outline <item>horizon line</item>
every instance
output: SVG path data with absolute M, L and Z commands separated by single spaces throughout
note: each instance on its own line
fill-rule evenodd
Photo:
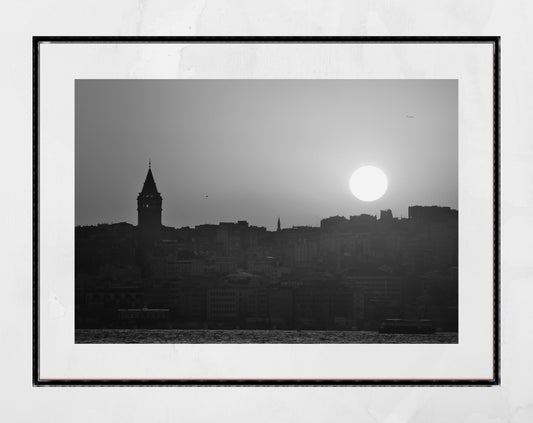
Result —
M 231 223 L 246 222 L 249 226 L 268 229 L 266 226 L 257 226 L 252 224 L 247 220 L 240 219 L 235 221 L 220 221 L 217 223 L 212 223 L 208 222 L 197 224 L 193 226 L 169 226 L 162 223 L 161 226 L 175 229 L 194 228 L 198 226 L 209 225 L 219 225 L 222 223 Z M 107 225 L 126 223 L 134 226 L 138 226 L 138 224 L 131 223 L 127 221 L 119 221 L 117 222 L 103 222 L 88 224 L 75 224 L 75 227 Z M 362 213 L 357 215 L 350 215 L 347 217 L 343 215 L 333 215 L 321 218 L 320 221 L 334 217 L 341 217 L 349 220 L 350 217 L 369 216 L 376 218 L 376 220 L 383 220 L 379 219 L 377 214 Z M 411 207 L 420 207 L 429 208 L 434 207 L 450 209 L 450 211 L 454 211 L 458 212 L 458 208 L 454 208 L 451 206 L 445 206 L 433 205 L 427 206 L 417 205 L 408 206 L 408 210 Z M 289 229 L 303 227 L 313 227 L 320 228 L 320 226 L 304 225 L 292 225 L 292 227 L 286 227 L 281 229 Z M 395 218 L 393 214 L 393 219 L 402 220 L 409 220 L 409 216 L 405 217 L 403 215 Z M 392 211 L 392 209 L 382 209 L 381 212 Z M 273 220 L 277 223 L 277 217 Z

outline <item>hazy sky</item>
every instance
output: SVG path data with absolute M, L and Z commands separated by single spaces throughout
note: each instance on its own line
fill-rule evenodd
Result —
M 456 80 L 77 80 L 75 93 L 76 181 L 75 201 L 76 225 L 118 222 L 124 221 L 137 224 L 136 198 L 142 187 L 151 157 L 154 178 L 163 198 L 163 224 L 176 227 L 241 220 L 273 230 L 279 215 L 283 227 L 295 225 L 318 225 L 321 218 L 334 215 L 379 214 L 379 210 L 390 208 L 395 216 L 406 216 L 409 205 L 440 205 L 458 208 L 458 92 Z M 349 192 L 350 175 L 361 165 L 375 165 L 386 173 L 389 183 L 388 191 L 381 199 L 367 204 L 357 199 Z

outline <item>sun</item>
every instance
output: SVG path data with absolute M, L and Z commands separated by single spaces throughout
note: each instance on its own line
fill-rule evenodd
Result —
M 355 197 L 362 201 L 369 202 L 374 201 L 382 197 L 386 192 L 388 185 L 388 181 L 384 172 L 380 169 L 374 166 L 364 166 L 357 169 L 352 175 L 350 179 L 350 190 Z

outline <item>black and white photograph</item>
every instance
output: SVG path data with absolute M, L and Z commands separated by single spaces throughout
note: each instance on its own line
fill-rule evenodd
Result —
M 75 344 L 167 343 L 178 344 L 453 344 L 459 343 L 458 212 L 458 79 L 76 79 L 75 88 Z
M 498 206 L 498 91 L 497 38 L 391 37 L 374 38 L 166 37 L 39 38 L 34 39 L 34 188 L 34 195 L 33 376 L 36 385 L 226 386 L 265 385 L 492 385 L 498 376 L 499 333 Z

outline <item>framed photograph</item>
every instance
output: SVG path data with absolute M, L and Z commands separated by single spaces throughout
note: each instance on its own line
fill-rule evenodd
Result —
M 33 381 L 35 385 L 499 385 L 499 37 L 33 37 L 33 237 Z

